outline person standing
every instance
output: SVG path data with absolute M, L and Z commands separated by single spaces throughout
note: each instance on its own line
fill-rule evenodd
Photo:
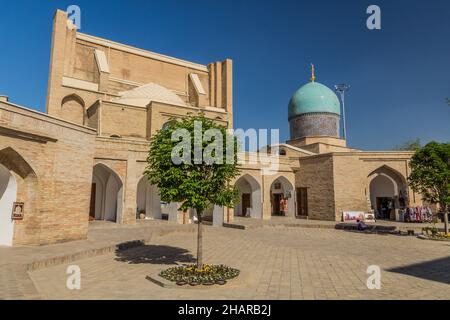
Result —
M 287 199 L 283 197 L 280 200 L 280 212 L 282 216 L 286 216 L 287 210 Z

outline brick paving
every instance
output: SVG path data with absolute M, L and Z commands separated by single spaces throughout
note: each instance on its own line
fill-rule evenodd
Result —
M 11 248 L 5 247 L 0 247 L 0 300 L 5 299 L 37 299 L 41 298 L 40 294 L 36 291 L 27 271 L 33 270 L 63 263 L 67 263 L 88 257 L 96 256 L 115 251 L 117 246 L 140 241 L 147 242 L 151 242 L 152 237 L 156 234 L 165 234 L 173 232 L 191 232 L 195 231 L 195 226 L 191 225 L 187 225 L 183 226 L 171 224 L 165 221 L 143 221 L 133 226 L 121 225 L 110 223 L 92 223 L 86 240 L 73 241 L 47 246 L 19 246 Z
M 145 276 L 157 274 L 161 270 L 177 263 L 186 263 L 194 258 L 196 243 L 195 232 L 183 232 L 154 235 L 151 241 L 144 246 L 123 250 L 29 272 L 31 278 L 40 297 L 46 299 L 450 299 L 450 243 L 420 240 L 414 237 L 389 235 L 366 234 L 326 228 L 309 228 L 287 227 L 281 225 L 268 228 L 259 228 L 244 230 L 225 228 L 205 227 L 204 258 L 207 263 L 222 263 L 239 268 L 242 272 L 239 281 L 223 287 L 211 287 L 199 289 L 163 288 L 146 280 Z M 379 265 L 382 271 L 382 290 L 369 290 L 366 285 L 367 277 L 366 270 L 369 265 Z M 67 290 L 66 285 L 68 264 L 75 264 L 81 267 L 81 290 Z

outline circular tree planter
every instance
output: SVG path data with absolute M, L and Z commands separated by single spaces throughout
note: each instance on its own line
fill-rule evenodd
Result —
M 240 272 L 239 270 L 223 265 L 204 265 L 203 268 L 199 269 L 194 265 L 185 265 L 170 268 L 160 272 L 159 276 L 165 280 L 180 286 L 188 285 L 192 287 L 200 286 L 200 285 L 204 286 L 225 285 L 230 280 L 234 279 L 239 276 Z
M 438 241 L 450 242 L 450 238 L 446 237 L 436 236 L 423 235 L 419 235 L 418 238 L 423 240 L 427 240 Z

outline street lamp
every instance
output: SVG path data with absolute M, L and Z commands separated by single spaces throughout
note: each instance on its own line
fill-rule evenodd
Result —
M 351 85 L 343 84 L 337 84 L 339 85 L 335 85 L 335 91 L 339 93 L 341 98 L 342 104 L 342 108 L 343 128 L 343 139 L 346 140 L 347 136 L 346 122 L 345 111 L 345 92 L 349 90 L 350 86 Z

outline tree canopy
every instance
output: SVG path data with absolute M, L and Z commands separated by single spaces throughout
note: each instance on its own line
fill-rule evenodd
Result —
M 420 138 L 416 138 L 415 140 L 410 140 L 403 143 L 394 147 L 393 150 L 400 151 L 415 151 L 421 148 L 421 142 Z
M 202 115 L 191 116 L 180 121 L 172 120 L 167 123 L 164 129 L 159 131 L 153 136 L 148 157 L 148 164 L 146 174 L 150 182 L 158 186 L 160 194 L 162 200 L 168 202 L 178 202 L 182 204 L 180 210 L 186 210 L 194 207 L 198 213 L 204 212 L 210 205 L 233 206 L 238 192 L 228 183 L 240 173 L 237 163 L 237 139 L 228 132 L 225 127 L 218 124 Z
M 444 211 L 448 213 L 448 207 L 450 204 L 450 143 L 444 143 L 430 142 L 422 148 L 416 151 L 410 161 L 411 173 L 408 179 L 411 187 L 414 191 L 420 193 L 425 201 L 439 204 Z M 448 219 L 447 214 L 444 214 L 445 218 L 445 223 L 446 233 L 448 233 Z

